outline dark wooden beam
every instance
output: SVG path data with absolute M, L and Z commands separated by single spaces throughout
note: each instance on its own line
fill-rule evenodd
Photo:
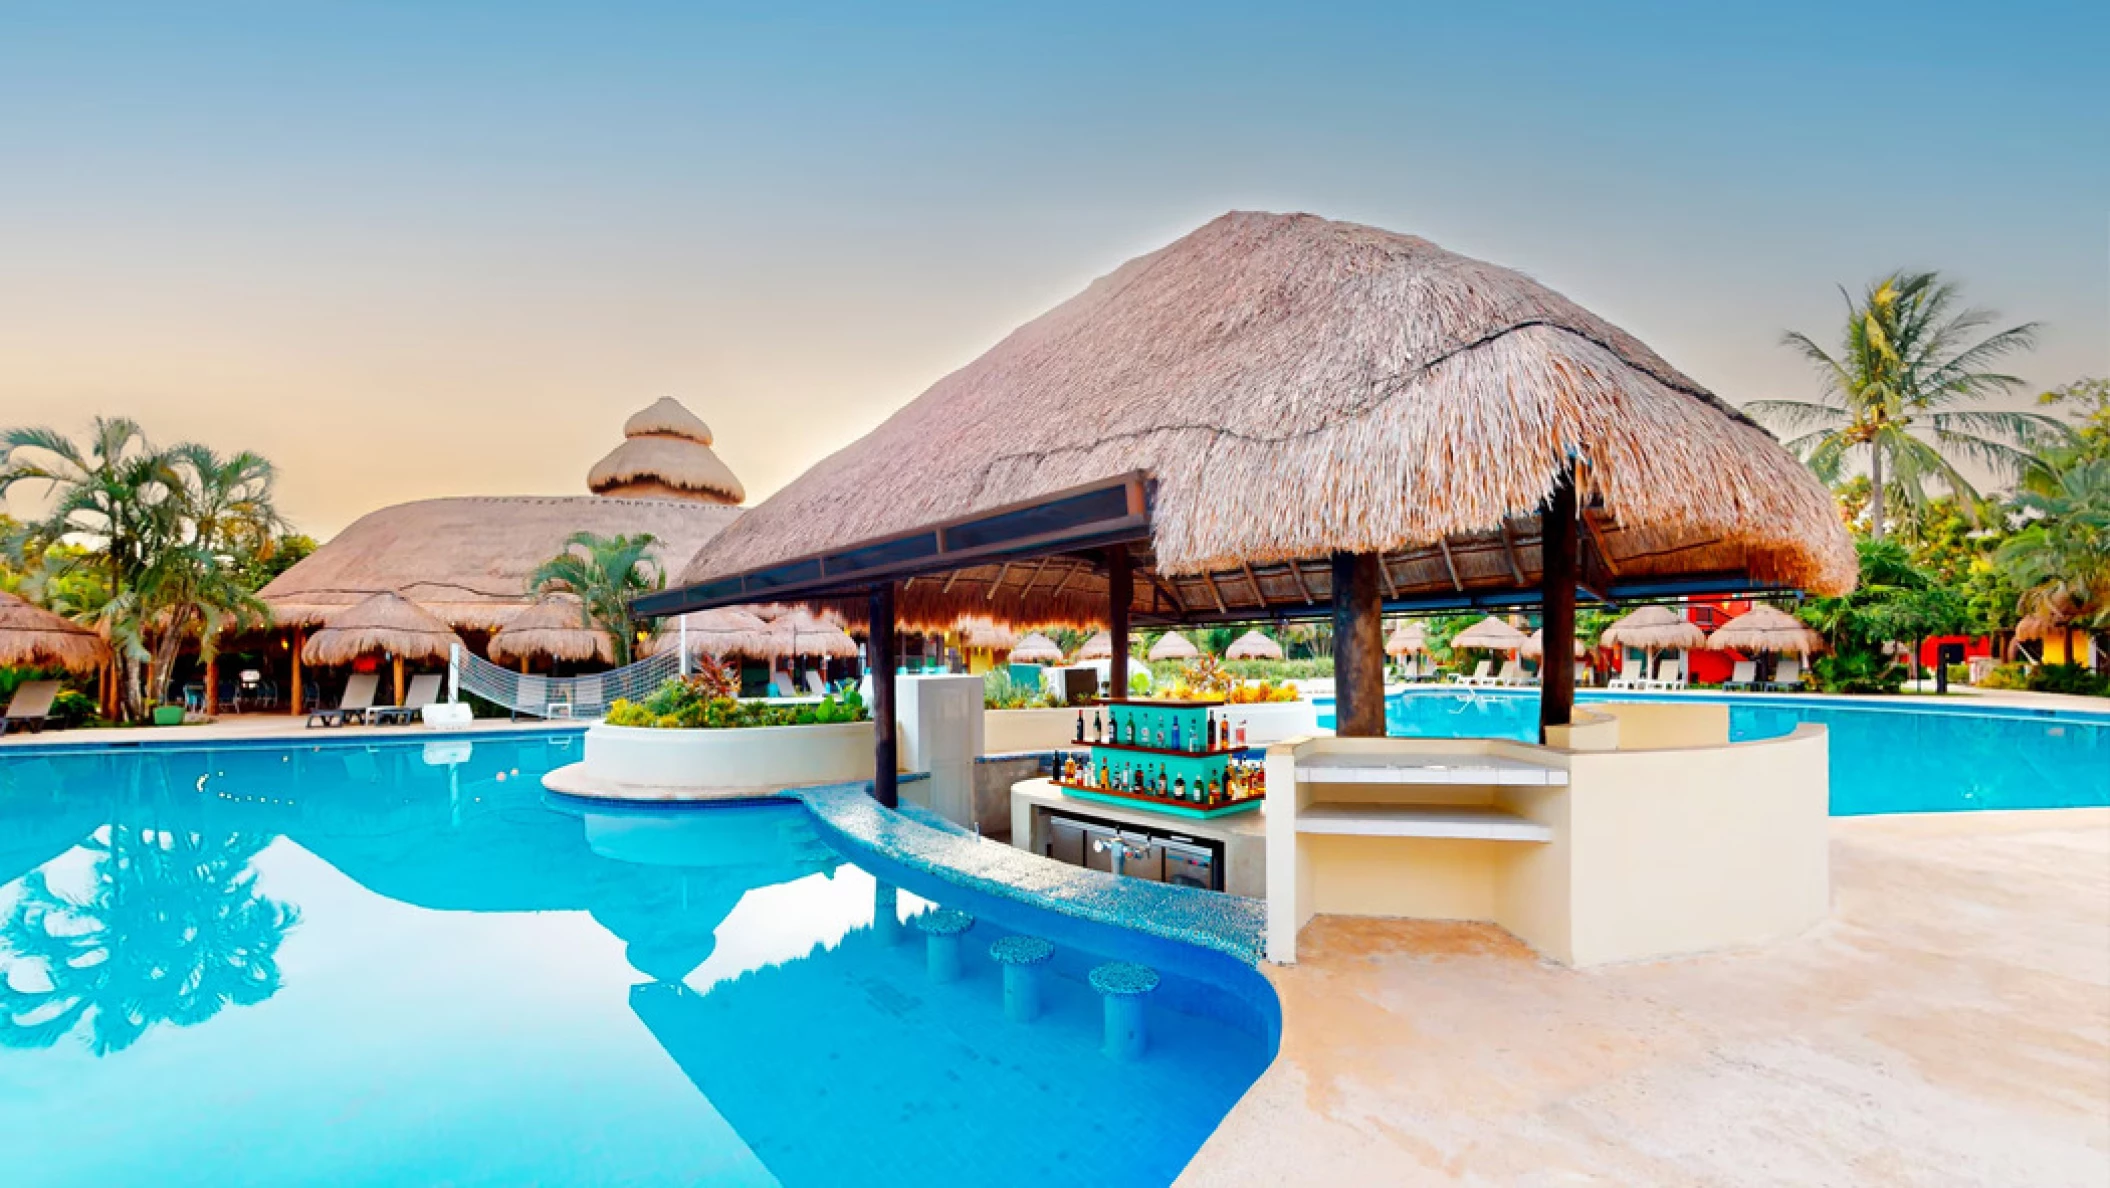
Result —
M 1206 588 L 1210 594 L 1219 613 L 1229 613 L 1223 597 L 1212 576 L 1205 571 L 1201 575 Z
M 1007 562 L 1000 565 L 999 572 L 993 580 L 985 597 L 985 601 L 993 601 L 1003 582 L 1008 573 L 1009 563 Z
M 1525 579 L 1510 531 L 1506 515 L 1499 525 L 1500 539 L 1513 581 L 1519 586 L 1523 586 Z
M 1112 646 L 1108 687 L 1108 695 L 1115 698 L 1127 697 L 1128 687 L 1130 615 L 1133 587 L 1132 559 L 1126 545 L 1117 545 L 1108 549 L 1106 554 L 1109 604 L 1109 632 Z
M 895 701 L 896 664 L 894 640 L 896 625 L 894 583 L 888 582 L 873 587 L 870 593 L 867 667 L 872 679 L 872 713 L 875 739 L 873 795 L 883 807 L 897 807 L 898 742 Z
M 1287 564 L 1290 574 L 1304 602 L 1310 604 L 1314 601 L 1303 576 L 1301 561 L 1292 560 Z
M 1255 605 L 1263 610 L 1267 608 L 1269 602 L 1257 576 L 1248 562 L 1240 561 L 1241 570 L 1253 593 Z
M 1378 555 L 1369 553 L 1334 553 L 1331 560 L 1333 605 L 1336 708 L 1336 735 L 1343 737 L 1382 737 L 1385 733 L 1384 658 Z
M 1568 726 L 1572 720 L 1575 678 L 1575 597 L 1578 555 L 1576 495 L 1572 473 L 1562 474 L 1541 512 L 1541 609 L 1544 650 L 1541 658 L 1540 741 L 1544 744 L 1551 728 Z
M 1437 542 L 1444 564 L 1447 575 L 1452 585 L 1454 592 L 1463 593 L 1465 588 L 1457 571 L 1454 559 L 1447 538 L 1439 537 Z

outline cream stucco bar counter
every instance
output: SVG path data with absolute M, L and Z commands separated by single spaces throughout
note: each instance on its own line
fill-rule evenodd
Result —
M 1653 958 L 1771 941 L 1796 934 L 1824 917 L 1829 897 L 1827 737 L 1821 727 L 1804 726 L 1781 738 L 1731 744 L 1726 706 L 1597 703 L 1545 747 L 1495 739 L 1316 739 L 1287 741 L 1267 748 L 1268 959 L 1294 963 L 1298 931 L 1316 914 L 1422 918 L 1496 923 L 1554 960 L 1573 965 Z

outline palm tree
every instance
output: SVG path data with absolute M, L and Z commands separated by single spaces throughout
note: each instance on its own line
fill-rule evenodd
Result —
M 529 587 L 538 592 L 567 591 L 579 597 L 582 607 L 582 627 L 597 626 L 613 638 L 617 666 L 626 665 L 632 661 L 636 622 L 630 607 L 631 598 L 664 587 L 665 576 L 652 552 L 658 541 L 651 535 L 601 537 L 582 530 L 567 539 L 564 551 L 544 562 L 529 577 Z
M 1826 394 L 1821 401 L 1765 400 L 1747 405 L 1747 411 L 1791 437 L 1786 442 L 1823 480 L 1834 484 L 1863 450 L 1870 483 L 1870 535 L 1885 536 L 1889 499 L 1915 508 L 1928 500 L 1928 484 L 1937 484 L 1971 508 L 1982 498 L 1955 463 L 1969 459 L 2006 478 L 2026 471 L 2034 463 L 2031 444 L 2064 436 L 2066 427 L 2050 416 L 1980 408 L 1983 399 L 2018 388 L 2019 378 L 1987 369 L 1995 360 L 2034 344 L 2037 326 L 2030 322 L 1978 337 L 1995 319 L 1989 311 L 1960 307 L 1960 291 L 1933 272 L 1893 274 L 1873 284 L 1858 303 L 1847 293 L 1848 319 L 1837 356 L 1804 334 L 1790 331 L 1782 341 L 1804 355 L 1824 375 Z
M 2052 472 L 2044 481 L 2018 492 L 2014 506 L 2030 520 L 1995 551 L 1995 563 L 2022 593 L 2019 609 L 2040 616 L 2048 623 L 2095 630 L 2110 626 L 2110 459 L 2078 459 Z
M 272 502 L 275 469 L 268 460 L 246 450 L 222 457 L 203 445 L 183 444 L 168 451 L 180 484 L 172 507 L 181 524 L 180 537 L 162 549 L 139 579 L 138 589 L 156 630 L 151 697 L 163 701 L 182 646 L 195 631 L 202 663 L 216 656 L 219 637 L 230 627 L 260 627 L 270 623 L 270 610 L 250 589 L 239 558 L 266 547 L 284 525 Z

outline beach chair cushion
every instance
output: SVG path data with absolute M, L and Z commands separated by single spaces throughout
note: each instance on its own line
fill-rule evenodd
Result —
M 0 734 L 20 726 L 35 732 L 40 731 L 47 719 L 61 686 L 60 682 L 52 680 L 27 681 L 17 687 L 0 722 Z

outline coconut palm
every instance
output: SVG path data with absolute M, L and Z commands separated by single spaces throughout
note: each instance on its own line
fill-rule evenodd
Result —
M 2020 609 L 2053 622 L 2092 630 L 2110 626 L 2110 460 L 2088 459 L 2059 468 L 2044 481 L 2018 493 L 2014 506 L 2030 520 L 1996 550 L 1995 563 L 2022 593 Z
M 1933 272 L 1893 274 L 1873 284 L 1858 303 L 1844 292 L 1849 313 L 1838 355 L 1801 333 L 1789 332 L 1782 341 L 1805 356 L 1824 376 L 1825 397 L 1818 401 L 1770 400 L 1753 402 L 1746 410 L 1788 436 L 1786 442 L 1824 481 L 1837 483 L 1850 465 L 1863 461 L 1870 480 L 1870 535 L 1884 536 L 1890 499 L 1912 507 L 1925 503 L 1932 483 L 1975 508 L 1981 496 L 1956 465 L 1965 459 L 2009 478 L 2033 465 L 2032 445 L 2064 435 L 2063 424 L 2044 415 L 1981 408 L 1983 399 L 2018 388 L 2019 378 L 1989 369 L 1996 360 L 2034 344 L 2037 326 L 2030 322 L 1980 336 L 1995 321 L 1991 312 L 1961 307 L 1960 290 Z
M 582 627 L 599 627 L 613 638 L 617 666 L 631 663 L 637 626 L 629 604 L 635 596 L 665 587 L 665 575 L 653 553 L 658 540 L 650 534 L 603 536 L 581 531 L 568 538 L 564 551 L 544 562 L 529 577 L 529 587 L 541 593 L 568 592 L 580 598 Z
M 269 624 L 270 610 L 250 589 L 240 558 L 268 547 L 283 524 L 272 502 L 275 467 L 259 455 L 244 451 L 223 457 L 203 445 L 185 444 L 168 451 L 179 486 L 171 503 L 178 534 L 158 549 L 135 583 L 139 599 L 154 629 L 151 697 L 163 701 L 180 650 L 191 635 L 197 636 L 201 661 L 209 662 L 216 654 L 219 637 L 230 627 L 261 627 Z

